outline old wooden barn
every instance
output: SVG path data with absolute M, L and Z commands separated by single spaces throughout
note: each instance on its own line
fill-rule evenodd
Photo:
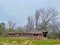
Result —
M 8 33 L 8 36 L 11 37 L 39 37 L 37 38 L 47 37 L 47 35 L 48 31 L 44 30 L 33 30 L 35 31 L 30 31 L 26 33 L 20 33 L 12 32 Z

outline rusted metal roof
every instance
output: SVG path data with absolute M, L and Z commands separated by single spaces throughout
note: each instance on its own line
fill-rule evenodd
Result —
M 26 33 L 43 33 L 43 32 L 48 32 L 46 30 L 33 30 L 33 31 L 30 31 Z M 18 33 L 18 32 L 10 32 L 8 34 L 21 34 L 21 33 Z M 23 33 L 22 34 L 23 34 Z

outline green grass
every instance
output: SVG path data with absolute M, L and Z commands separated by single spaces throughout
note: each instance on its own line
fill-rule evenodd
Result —
M 33 43 L 36 45 L 51 45 L 56 44 L 60 44 L 60 40 L 38 40 L 34 41 L 33 39 Z
M 22 43 L 29 40 L 35 45 L 51 45 L 56 44 L 60 44 L 60 40 L 55 40 L 51 39 L 41 40 L 43 39 L 36 40 L 28 38 L 24 38 L 16 37 L 18 38 L 14 37 L 9 37 L 11 38 L 5 37 L 0 37 L 0 45 L 2 45 L 4 43 L 10 43 L 10 44 L 14 41 L 18 42 L 16 43 L 23 45 L 20 43 Z M 28 43 L 28 45 L 29 45 L 29 44 Z

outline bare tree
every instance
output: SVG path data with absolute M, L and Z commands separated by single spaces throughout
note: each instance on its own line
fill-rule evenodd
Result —
M 9 20 L 8 25 L 9 30 L 14 30 L 14 28 L 16 24 L 11 21 L 10 22 Z
M 40 14 L 39 10 L 36 10 L 35 19 L 35 24 L 36 22 L 35 26 L 36 24 L 36 31 L 38 27 L 38 22 Z
M 55 20 L 57 19 L 57 17 L 58 13 L 56 9 L 53 9 L 52 8 L 45 10 L 46 9 L 41 9 L 37 10 L 35 17 L 36 15 L 36 28 L 37 30 L 38 19 L 40 18 L 40 29 L 42 29 L 47 30 L 49 23 L 50 23 Z M 39 16 L 40 16 L 41 17 L 39 17 Z
M 34 29 L 34 24 L 33 17 L 28 16 L 28 18 L 27 29 L 28 30 L 30 31 Z

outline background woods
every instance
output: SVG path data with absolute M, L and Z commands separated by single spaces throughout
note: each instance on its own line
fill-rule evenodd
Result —
M 1 22 L 0 25 L 0 36 L 5 36 L 7 33 L 12 32 L 26 33 L 26 32 L 30 31 L 34 30 L 32 31 L 37 30 L 47 30 L 48 32 L 48 38 L 53 38 L 53 39 L 60 38 L 60 27 L 59 29 L 60 25 L 60 22 L 56 21 L 58 20 L 58 15 L 59 15 L 58 11 L 54 8 L 51 8 L 47 9 L 40 9 L 36 10 L 35 15 L 29 16 L 28 16 L 27 20 L 27 24 L 26 25 L 22 27 L 21 26 L 17 26 L 15 25 L 17 24 L 12 21 L 8 21 L 8 29 L 7 26 L 6 27 L 5 23 Z M 52 37 L 52 36 L 53 36 L 54 37 Z

